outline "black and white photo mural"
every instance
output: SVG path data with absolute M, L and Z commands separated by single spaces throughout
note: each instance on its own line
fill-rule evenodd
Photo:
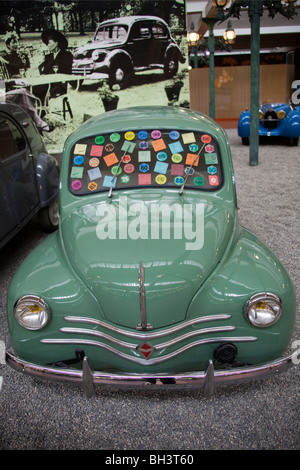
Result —
M 35 1 L 1 1 L 0 36 L 0 61 L 1 99 L 14 102 L 25 108 L 34 119 L 37 126 L 43 134 L 48 150 L 60 154 L 67 136 L 83 122 L 96 115 L 118 108 L 129 108 L 133 106 L 160 105 L 189 107 L 188 55 L 186 36 L 186 13 L 185 0 L 152 0 L 68 1 L 39 0 Z

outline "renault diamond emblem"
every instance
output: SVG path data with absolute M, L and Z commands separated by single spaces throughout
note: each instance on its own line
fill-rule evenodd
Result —
M 144 359 L 148 359 L 152 353 L 155 349 L 150 343 L 146 342 L 138 346 L 137 350 L 146 358 Z

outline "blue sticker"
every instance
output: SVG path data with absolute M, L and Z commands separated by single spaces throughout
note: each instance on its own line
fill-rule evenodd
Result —
M 158 160 L 155 165 L 154 172 L 164 174 L 167 172 L 168 167 L 168 163 L 159 162 Z
M 167 153 L 165 152 L 160 151 L 162 152 L 158 152 L 156 156 L 157 158 L 157 160 L 161 161 L 165 161 L 167 158 Z
M 147 163 L 143 163 L 139 166 L 139 170 L 144 173 L 147 173 L 145 172 L 149 171 L 149 165 Z
M 114 187 L 115 187 L 117 179 L 118 178 L 114 178 L 114 176 L 110 176 L 109 175 L 105 176 L 103 183 L 103 187 L 109 187 L 109 188 L 113 186 Z
M 174 183 L 177 185 L 182 185 L 184 181 L 184 178 L 180 176 L 178 176 L 174 178 Z
M 141 140 L 143 140 L 147 138 L 148 136 L 148 132 L 143 130 L 138 133 L 138 138 Z
M 196 152 L 200 149 L 199 148 L 197 144 L 193 144 L 189 145 L 189 150 L 192 152 Z
M 217 173 L 217 169 L 216 167 L 211 165 L 211 167 L 210 165 L 207 169 L 208 173 L 212 175 Z
M 77 156 L 76 155 L 73 161 L 74 161 L 74 164 L 79 165 L 81 165 L 84 161 L 84 157 L 80 155 Z
M 177 131 L 172 131 L 169 133 L 169 137 L 173 140 L 177 140 L 180 136 L 179 132 Z
M 180 142 L 178 141 L 170 144 L 169 143 L 169 147 L 172 153 L 172 154 L 179 153 L 183 151 L 183 148 Z

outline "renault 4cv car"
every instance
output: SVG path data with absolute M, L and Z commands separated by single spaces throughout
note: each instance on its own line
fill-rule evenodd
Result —
M 163 70 L 167 79 L 177 74 L 179 62 L 184 63 L 184 56 L 173 38 L 166 22 L 160 18 L 151 16 L 131 16 L 129 17 L 117 18 L 100 23 L 91 42 L 75 50 L 73 64 L 72 73 L 81 75 L 91 78 L 101 78 L 108 79 L 109 84 L 124 87 L 130 84 L 135 72 L 159 68 Z
M 274 137 L 285 137 L 289 145 L 293 146 L 293 145 L 297 146 L 300 134 L 300 106 L 294 106 L 283 103 L 264 103 L 259 110 L 259 136 Z M 250 110 L 245 110 L 240 115 L 238 123 L 238 134 L 241 138 L 244 145 L 249 145 L 250 129 Z
M 19 371 L 41 377 L 82 383 L 89 397 L 97 384 L 132 385 L 202 385 L 206 396 L 211 396 L 216 385 L 254 379 L 283 370 L 293 364 L 293 357 L 285 352 L 290 342 L 295 316 L 295 291 L 289 276 L 280 262 L 268 248 L 238 222 L 235 182 L 229 144 L 225 132 L 213 121 L 201 114 L 182 108 L 151 106 L 112 111 L 89 120 L 67 138 L 62 159 L 59 229 L 33 250 L 20 267 L 10 284 L 7 300 L 7 316 L 13 350 L 6 354 L 8 364 Z
M 4 246 L 38 213 L 39 218 L 42 229 L 50 232 L 56 230 L 58 226 L 58 206 L 59 166 L 57 160 L 52 156 L 48 154 L 43 140 L 30 116 L 16 104 L 2 102 L 0 106 L 0 215 L 1 222 L 0 229 L 0 249 Z

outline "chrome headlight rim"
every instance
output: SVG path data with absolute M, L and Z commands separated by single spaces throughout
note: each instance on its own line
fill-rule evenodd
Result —
M 280 110 L 276 112 L 278 119 L 283 120 L 285 118 L 286 114 L 287 113 L 283 110 Z
M 282 313 L 282 302 L 280 298 L 276 295 L 272 293 L 266 292 L 262 292 L 254 295 L 249 299 L 245 306 L 245 314 L 246 318 L 250 323 L 252 325 L 259 328 L 267 328 L 273 325 L 278 322 L 281 317 Z M 273 319 L 265 323 L 262 320 L 263 316 L 262 312 L 266 312 L 267 311 L 269 315 L 273 315 Z
M 14 309 L 14 315 L 16 320 L 18 324 L 28 330 L 35 331 L 39 330 L 45 327 L 48 323 L 51 315 L 51 311 L 49 307 L 46 303 L 41 297 L 34 295 L 26 295 L 19 298 L 15 304 Z M 35 324 L 33 321 L 33 317 L 35 314 Z

